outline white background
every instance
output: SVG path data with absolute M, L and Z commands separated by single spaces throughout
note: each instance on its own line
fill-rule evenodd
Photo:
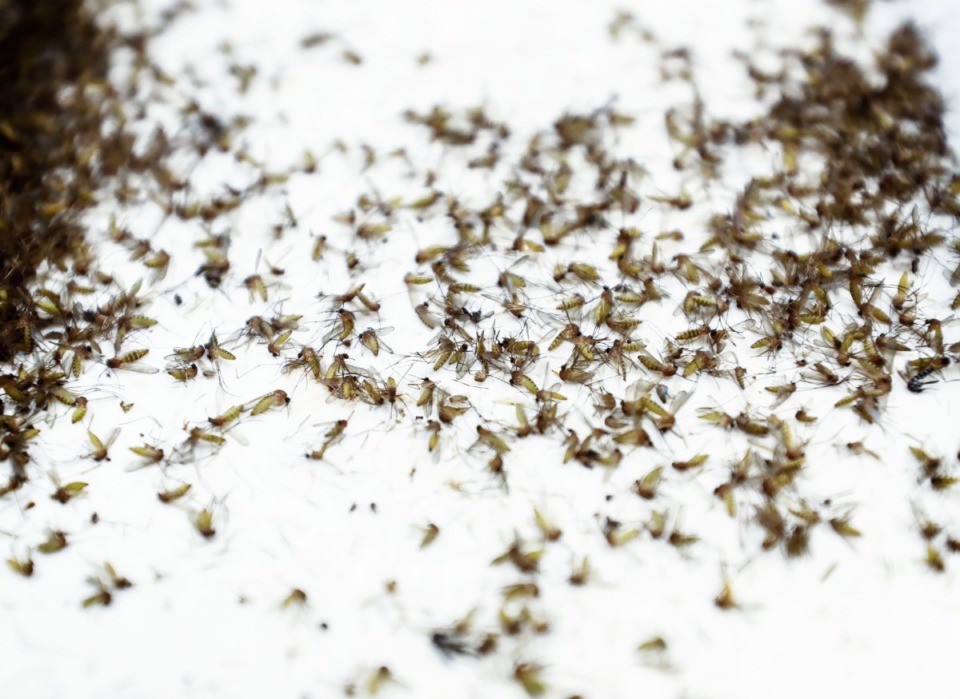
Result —
M 388 696 L 523 697 L 511 676 L 515 662 L 541 663 L 550 697 L 665 697 L 954 696 L 952 666 L 960 619 L 955 559 L 938 575 L 925 567 L 915 508 L 948 525 L 960 514 L 958 494 L 920 492 L 910 444 L 953 459 L 958 447 L 956 369 L 920 396 L 897 384 L 880 425 L 869 427 L 803 391 L 789 400 L 789 413 L 805 405 L 822 419 L 808 430 L 806 491 L 850 505 L 862 537 L 850 543 L 817 529 L 810 557 L 794 560 L 760 549 L 755 531 L 729 518 L 711 492 L 744 444 L 695 423 L 695 407 L 721 404 L 734 415 L 783 369 L 761 358 L 748 367 L 757 384 L 749 397 L 731 395 L 731 384 L 701 384 L 682 412 L 690 431 L 628 454 L 615 472 L 564 464 L 559 443 L 512 443 L 508 494 L 482 469 L 488 456 L 471 449 L 470 425 L 442 440 L 439 459 L 427 453 L 425 431 L 413 427 L 415 393 L 397 427 L 385 412 L 327 401 L 327 389 L 296 374 L 282 374 L 282 361 L 236 337 L 248 316 L 277 312 L 304 314 L 295 342 L 319 346 L 331 305 L 316 294 L 342 293 L 350 283 L 340 265 L 311 263 L 312 236 L 324 232 L 333 246 L 348 247 L 345 229 L 330 222 L 372 186 L 389 196 L 424 193 L 389 163 L 362 173 L 359 143 L 383 152 L 404 145 L 418 166 L 444 168 L 444 188 L 467 198 L 491 186 L 399 116 L 407 108 L 482 106 L 512 127 L 515 146 L 568 111 L 589 111 L 611 101 L 638 120 L 616 146 L 649 168 L 641 195 L 676 191 L 662 113 L 690 93 L 658 80 L 656 50 L 629 33 L 612 43 L 606 30 L 617 9 L 628 9 L 666 44 L 693 48 L 698 83 L 713 114 L 742 118 L 757 109 L 732 50 L 753 51 L 757 35 L 747 20 L 760 19 L 769 45 L 810 44 L 807 28 L 827 21 L 848 41 L 857 34 L 852 22 L 814 2 L 507 2 L 236 0 L 204 3 L 154 44 L 156 56 L 175 76 L 190 64 L 207 85 L 198 92 L 209 110 L 253 116 L 246 138 L 251 154 L 280 168 L 341 138 L 350 150 L 322 157 L 317 176 L 291 179 L 282 195 L 248 206 L 230 222 L 234 271 L 217 293 L 195 277 L 197 231 L 167 220 L 153 239 L 174 256 L 168 278 L 147 288 L 158 327 L 138 337 L 158 375 L 110 372 L 92 364 L 81 381 L 91 406 L 84 424 L 70 425 L 66 408 L 43 431 L 28 487 L 0 501 L 0 549 L 22 558 L 54 527 L 69 532 L 71 546 L 54 556 L 33 555 L 38 569 L 33 579 L 0 573 L 0 696 L 22 697 L 335 697 L 385 664 L 397 680 L 381 689 Z M 429 637 L 473 610 L 476 631 L 495 630 L 501 588 L 525 579 L 517 570 L 489 564 L 519 535 L 536 549 L 535 507 L 564 530 L 560 542 L 548 544 L 532 609 L 550 622 L 550 633 L 505 640 L 492 658 L 442 657 Z M 404 234 L 362 255 L 396 355 L 379 363 L 383 376 L 422 376 L 429 367 L 406 354 L 431 338 L 415 318 L 402 277 L 434 232 L 410 219 Z M 664 488 L 683 529 L 702 538 L 684 552 L 645 538 L 612 550 L 601 536 L 598 514 L 640 524 L 651 508 L 628 491 L 651 467 L 709 452 L 708 469 L 694 475 L 671 474 Z M 216 455 L 141 469 L 129 446 L 158 443 L 171 455 L 186 435 L 182 429 L 278 387 L 291 394 L 290 407 L 242 420 Z M 914 17 L 942 56 L 935 78 L 952 108 L 957 102 L 959 12 L 947 1 L 878 3 L 863 32 L 875 42 L 904 17 Z M 239 357 L 216 379 L 180 386 L 163 372 L 163 355 L 207 339 L 213 330 Z M 106 608 L 80 606 L 96 589 L 86 581 L 106 560 L 136 584 Z M 241 279 L 264 268 L 264 259 L 287 270 L 265 303 L 250 301 Z M 218 47 L 227 40 L 237 60 L 260 68 L 248 95 L 238 96 Z M 122 250 L 103 243 L 103 264 L 127 286 L 145 274 Z M 350 434 L 320 462 L 305 460 L 335 420 L 350 417 Z M 221 162 L 195 172 L 197 187 L 243 181 L 243 171 Z M 86 460 L 88 428 L 102 437 L 120 427 L 110 463 Z M 491 387 L 472 400 L 507 423 L 512 392 Z M 49 500 L 53 478 L 91 483 L 85 495 L 65 506 Z M 921 275 L 930 303 L 950 301 L 938 264 L 929 262 Z M 693 221 L 650 210 L 638 225 L 654 233 Z M 206 541 L 192 528 L 191 515 L 212 507 L 218 534 Z M 269 230 L 287 202 L 300 225 L 272 243 Z M 143 234 L 157 227 L 155 211 L 122 212 L 123 222 Z M 155 492 L 185 482 L 194 488 L 176 507 L 159 504 Z M 570 587 L 565 578 L 584 555 L 595 573 L 583 588 Z M 727 578 L 742 608 L 723 612 L 712 603 Z M 665 638 L 669 650 L 652 662 L 636 649 L 653 635 Z M 319 29 L 336 35 L 328 44 L 305 52 L 299 39 Z M 883 458 L 850 455 L 843 444 L 860 439 Z M 431 521 L 441 528 L 436 542 L 421 550 L 422 527 Z M 282 606 L 293 587 L 308 593 L 306 607 Z M 347 48 L 364 57 L 359 67 L 340 59 Z M 710 193 L 716 207 L 737 188 Z M 136 404 L 128 414 L 119 410 L 119 397 Z M 668 302 L 664 322 L 678 323 Z M 121 6 L 118 18 L 137 21 Z M 960 126 L 951 110 L 952 136 Z

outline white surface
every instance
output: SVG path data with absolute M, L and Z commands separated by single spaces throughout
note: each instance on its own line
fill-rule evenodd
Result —
M 333 697 L 386 664 L 400 683 L 384 686 L 384 696 L 523 697 L 511 675 L 514 662 L 540 662 L 550 697 L 665 697 L 954 696 L 951 661 L 960 623 L 955 557 L 942 575 L 926 569 L 912 506 L 947 524 L 960 515 L 957 491 L 934 496 L 917 484 L 911 443 L 951 460 L 957 452 L 957 384 L 945 381 L 915 396 L 898 379 L 881 424 L 869 428 L 810 391 L 799 390 L 782 408 L 786 415 L 805 405 L 822 419 L 797 437 L 809 443 L 803 490 L 851 507 L 861 538 L 847 543 L 822 526 L 813 533 L 811 556 L 794 561 L 760 549 L 755 529 L 728 517 L 712 491 L 748 442 L 696 423 L 696 407 L 715 404 L 734 415 L 747 403 L 770 405 L 762 386 L 781 383 L 772 370 L 797 373 L 786 356 L 779 367 L 743 347 L 734 350 L 754 381 L 745 395 L 704 379 L 681 411 L 684 438 L 656 436 L 657 450 L 631 450 L 614 472 L 563 463 L 560 440 L 514 440 L 507 460 L 508 494 L 484 470 L 488 449 L 470 449 L 475 422 L 466 417 L 443 434 L 440 459 L 427 453 L 427 433 L 414 426 L 416 393 L 407 393 L 408 413 L 396 426 L 385 411 L 327 401 L 328 390 L 297 373 L 286 375 L 264 346 L 236 340 L 248 316 L 281 312 L 305 315 L 291 342 L 320 346 L 332 304 L 316 295 L 343 293 L 351 284 L 337 255 L 318 265 L 308 259 L 315 233 L 361 255 L 394 352 L 370 363 L 385 377 L 421 377 L 429 367 L 411 355 L 434 335 L 418 324 L 403 280 L 417 248 L 452 239 L 440 224 L 409 219 L 382 244 L 356 246 L 332 219 L 372 185 L 386 197 L 425 194 L 392 163 L 361 173 L 360 142 L 382 152 L 404 145 L 419 166 L 443 168 L 439 187 L 475 203 L 489 200 L 491 183 L 399 118 L 404 109 L 478 106 L 511 125 L 513 149 L 567 111 L 589 111 L 610 101 L 639 120 L 616 144 L 648 168 L 640 196 L 678 191 L 661 114 L 687 91 L 658 83 L 655 50 L 628 36 L 614 44 L 605 30 L 619 2 L 337 2 L 232 0 L 231 4 L 207 3 L 156 43 L 157 54 L 172 72 L 189 63 L 212 82 L 202 94 L 207 107 L 255 116 L 246 137 L 252 155 L 282 167 L 341 138 L 352 151 L 323 157 L 317 176 L 293 178 L 284 197 L 249 205 L 231 221 L 233 272 L 217 293 L 195 276 L 197 230 L 168 220 L 157 232 L 154 245 L 173 253 L 171 272 L 149 291 L 158 326 L 136 340 L 152 350 L 145 363 L 163 369 L 163 355 L 216 334 L 239 358 L 223 365 L 222 382 L 202 379 L 184 388 L 168 376 L 87 369 L 91 411 L 84 424 L 70 425 L 65 409 L 34 449 L 33 481 L 0 501 L 0 546 L 21 557 L 53 527 L 69 532 L 70 547 L 54 556 L 33 555 L 38 570 L 31 580 L 0 571 L 0 694 L 19 697 Z M 753 46 L 747 19 L 762 17 L 770 45 L 808 41 L 802 28 L 828 20 L 848 38 L 854 27 L 814 2 L 702 2 L 631 4 L 627 6 L 666 43 L 693 46 L 700 88 L 713 113 L 742 117 L 757 109 L 731 50 Z M 550 633 L 506 638 L 491 658 L 443 658 L 429 636 L 475 609 L 475 631 L 496 630 L 501 587 L 528 579 L 509 565 L 490 566 L 518 533 L 530 548 L 541 548 L 534 507 L 564 530 L 559 542 L 547 544 L 532 610 L 550 622 Z M 172 453 L 190 426 L 277 388 L 290 393 L 290 407 L 241 420 L 222 450 L 189 463 L 127 471 L 138 460 L 127 448 L 149 441 Z M 949 2 L 879 3 L 865 33 L 879 38 L 903 16 L 916 16 L 941 54 L 940 87 L 956 105 L 958 14 Z M 604 515 L 638 527 L 656 505 L 702 540 L 682 552 L 645 535 L 621 548 L 608 548 L 600 530 Z M 496 382 L 459 388 L 452 374 L 445 385 L 468 394 L 484 418 L 512 425 L 517 390 Z M 651 469 L 701 452 L 711 453 L 707 467 L 694 475 L 668 470 L 661 496 L 651 504 L 630 493 L 631 484 Z M 84 581 L 107 560 L 136 584 L 104 608 L 80 608 L 94 588 Z M 236 96 L 216 47 L 225 41 L 261 74 L 245 97 Z M 241 281 L 266 260 L 287 270 L 266 304 L 250 301 Z M 696 212 L 681 217 L 643 205 L 634 222 L 650 235 L 679 226 L 697 236 Z M 674 298 L 638 332 L 654 346 L 685 325 Z M 91 483 L 87 493 L 64 506 L 50 500 L 46 473 Z M 87 425 L 102 437 L 121 427 L 109 464 L 85 460 Z M 349 417 L 348 437 L 319 462 L 303 458 L 342 417 Z M 102 259 L 127 286 L 144 272 L 104 241 Z M 924 292 L 943 305 L 952 297 L 935 262 L 923 269 Z M 196 172 L 198 186 L 242 181 L 243 174 L 225 163 Z M 665 669 L 644 660 L 636 646 L 659 634 L 669 643 Z M 212 506 L 218 535 L 205 541 L 193 529 L 189 514 Z M 194 489 L 175 507 L 159 504 L 155 493 L 186 480 Z M 270 229 L 289 202 L 300 225 L 272 243 Z M 567 585 L 572 565 L 587 555 L 595 575 L 584 588 Z M 743 608 L 724 612 L 712 604 L 726 576 Z M 337 34 L 328 45 L 304 52 L 298 41 L 316 29 Z M 585 396 L 566 386 L 572 418 L 593 412 Z M 861 439 L 884 459 L 849 455 L 842 445 Z M 283 600 L 295 586 L 309 594 L 306 608 L 282 608 Z M 153 231 L 154 212 L 126 213 L 128 225 Z M 738 187 L 728 179 L 729 190 L 701 193 L 717 211 Z M 418 548 L 428 521 L 442 530 L 430 548 Z M 493 259 L 476 276 L 490 285 L 503 260 Z M 549 279 L 552 265 L 537 261 L 524 273 Z M 364 57 L 360 67 L 339 59 L 346 47 Z M 695 387 L 679 378 L 670 383 L 674 392 Z M 414 60 L 424 50 L 434 58 L 424 67 Z M 117 395 L 136 405 L 122 414 Z M 542 385 L 542 362 L 530 374 Z

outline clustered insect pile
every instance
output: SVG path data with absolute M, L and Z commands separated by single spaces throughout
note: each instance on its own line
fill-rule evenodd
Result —
M 177 103 L 163 87 L 172 81 L 151 60 L 147 44 L 166 24 L 133 36 L 99 26 L 80 2 L 23 3 L 0 14 L 0 185 L 2 460 L 10 466 L 2 497 L 17 499 L 29 519 L 40 457 L 30 446 L 42 430 L 87 424 L 88 459 L 106 462 L 119 432 L 93 433 L 90 399 L 72 387 L 96 363 L 113 372 L 141 371 L 141 386 L 173 381 L 203 397 L 229 390 L 233 365 L 275 366 L 276 383 L 223 409 L 207 399 L 208 418 L 176 417 L 165 435 L 132 441 L 136 469 L 162 467 L 171 479 L 156 495 L 161 504 L 184 508 L 203 539 L 221 537 L 218 503 L 201 500 L 185 466 L 228 447 L 228 436 L 310 400 L 326 406 L 329 422 L 309 435 L 304 461 L 312 468 L 342 463 L 363 434 L 379 425 L 409 432 L 422 449 L 410 466 L 458 459 L 468 470 L 454 490 L 484 482 L 509 500 L 532 452 L 551 469 L 592 469 L 618 492 L 597 506 L 593 532 L 610 549 L 665 545 L 681 557 L 695 554 L 707 533 L 682 524 L 683 490 L 708 494 L 699 504 L 742 532 L 745 548 L 799 558 L 826 539 L 855 541 L 857 492 L 843 499 L 807 487 L 807 477 L 830 465 L 807 462 L 807 445 L 841 431 L 821 428 L 824 420 L 881 435 L 890 402 L 912 400 L 952 373 L 960 355 L 951 313 L 960 306 L 960 182 L 944 128 L 944 99 L 928 80 L 937 60 L 914 25 L 899 26 L 866 64 L 843 52 L 831 31 L 819 29 L 812 47 L 774 53 L 776 69 L 741 56 L 757 99 L 750 119 L 715 118 L 699 90 L 691 51 L 664 46 L 626 13 L 609 27 L 616 41 L 636 34 L 659 53 L 663 81 L 686 86 L 691 100 L 663 115 L 672 161 L 657 165 L 636 160 L 627 145 L 635 120 L 610 103 L 589 113 L 567 113 L 524 141 L 482 108 L 411 110 L 403 115 L 444 158 L 426 165 L 408 150 L 360 149 L 365 182 L 399 169 L 406 184 L 396 196 L 371 185 L 318 232 L 308 231 L 290 203 L 266 232 L 256 261 L 231 257 L 230 221 L 296 179 L 323 178 L 321 161 L 310 152 L 297 167 L 275 172 L 256 162 L 240 143 L 245 119 L 225 120 L 190 102 L 180 105 L 181 132 L 148 127 L 154 103 Z M 565 537 L 561 528 L 535 505 L 527 534 L 514 532 L 491 564 L 509 569 L 514 581 L 496 592 L 491 614 L 474 613 L 424 632 L 441 657 L 510 656 L 512 678 L 532 697 L 549 691 L 545 667 L 526 658 L 531 639 L 551 631 L 550 608 L 541 598 L 542 563 Z M 194 273 L 186 282 L 196 295 L 232 290 L 265 310 L 236 326 L 218 325 L 191 344 L 167 351 L 164 372 L 155 368 L 146 288 L 157 291 L 177 265 Z M 921 512 L 957 482 L 957 463 L 913 445 L 900 456 L 915 459 L 914 489 L 903 496 L 917 509 L 918 559 L 942 573 L 960 547 L 960 529 Z M 123 286 L 99 264 L 87 227 L 108 196 L 122 207 L 153 207 L 160 223 L 200 234 L 176 252 L 156 248 L 156 239 L 107 217 L 104 244 L 125 250 L 150 281 Z M 182 163 L 193 166 L 215 157 L 249 173 L 247 183 L 203 195 Z M 304 301 L 286 293 L 289 270 L 266 261 L 286 245 L 319 280 Z M 30 552 L 52 554 L 69 546 L 71 533 L 52 528 L 46 541 L 19 549 L 9 566 L 23 577 L 40 571 Z M 82 606 L 107 605 L 132 583 L 104 562 Z M 62 507 L 74 507 L 95 484 L 59 481 L 50 495 Z M 347 689 L 375 694 L 397 680 L 384 664 Z M 656 636 L 637 642 L 649 663 L 666 665 L 667 640 Z M 594 576 L 588 555 L 576 555 L 566 581 L 577 589 Z M 730 611 L 740 605 L 725 573 L 713 604 Z M 131 58 L 127 83 L 106 78 L 113 54 Z M 443 539 L 444 527 L 428 521 L 417 535 L 422 550 Z M 880 457 L 863 439 L 841 445 L 850 456 Z M 723 447 L 692 454 L 685 437 L 696 435 Z M 413 239 L 417 252 L 397 268 L 392 251 Z M 256 70 L 234 65 L 241 92 L 256 80 Z M 294 587 L 281 606 L 306 606 L 309 593 Z M 862 22 L 868 3 L 833 2 Z M 351 148 L 337 141 L 324 158 L 346 157 Z M 302 41 L 311 50 L 333 38 L 319 33 Z M 70 420 L 51 423 L 63 405 Z

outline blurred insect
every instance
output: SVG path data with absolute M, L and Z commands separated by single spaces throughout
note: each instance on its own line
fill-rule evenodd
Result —
M 195 530 L 204 538 L 209 539 L 216 535 L 216 531 L 214 524 L 214 512 L 209 508 L 205 508 L 197 512 L 193 517 L 193 522 Z
M 318 235 L 311 249 L 311 259 L 315 262 L 322 260 L 327 250 L 327 236 L 323 235 Z
M 608 516 L 604 518 L 602 529 L 603 536 L 607 543 L 612 548 L 621 548 L 637 538 L 643 530 L 639 527 L 625 527 L 623 523 Z M 647 528 L 651 531 L 652 538 L 660 538 L 662 535 L 662 530 L 658 533 L 651 528 Z M 662 515 L 655 514 L 654 519 L 662 519 Z
M 65 549 L 68 545 L 67 533 L 57 530 L 51 530 L 48 535 L 47 539 L 36 547 L 37 551 L 44 554 L 52 554 Z
M 429 329 L 436 329 L 440 327 L 441 323 L 440 319 L 429 311 L 429 302 L 424 302 L 415 307 L 416 313 L 421 322 Z
M 647 500 L 651 500 L 656 496 L 658 488 L 662 479 L 663 467 L 657 467 L 652 470 L 641 479 L 635 481 L 633 487 L 634 492 L 643 499 Z
M 685 461 L 676 461 L 672 462 L 672 467 L 677 470 L 682 472 L 698 468 L 702 466 L 709 459 L 709 455 L 705 454 L 698 454 Z
M 434 277 L 427 275 L 408 272 L 404 277 L 404 282 L 409 288 L 430 284 L 434 281 Z
M 165 453 L 163 449 L 152 445 L 144 444 L 140 446 L 128 447 L 132 452 L 144 459 L 144 463 L 135 468 L 156 464 L 163 460 Z
M 348 424 L 348 419 L 339 419 L 328 431 L 324 433 L 325 440 L 319 449 L 310 452 L 307 456 L 312 459 L 317 460 L 323 460 L 327 449 L 337 443 L 343 440 L 345 431 Z
M 476 428 L 477 436 L 477 440 L 471 448 L 479 444 L 483 444 L 493 450 L 498 454 L 502 454 L 511 451 L 510 447 L 502 437 L 488 429 L 478 425 Z
M 598 465 L 610 468 L 614 468 L 619 465 L 623 457 L 622 452 L 614 446 L 605 443 L 601 440 L 607 433 L 602 430 L 594 430 L 581 440 L 575 431 L 567 429 L 567 436 L 564 442 L 567 448 L 564 455 L 564 463 L 575 460 L 586 468 L 593 468 Z
M 34 573 L 34 561 L 29 557 L 24 559 L 10 558 L 6 560 L 7 565 L 13 572 L 26 578 L 30 578 Z
M 109 454 L 109 449 L 116 440 L 120 432 L 119 428 L 115 428 L 108 436 L 106 440 L 102 440 L 90 430 L 88 430 L 88 438 L 94 449 L 86 456 L 96 461 L 110 461 Z
M 643 447 L 647 447 L 652 446 L 652 442 L 647 431 L 637 425 L 625 431 L 613 435 L 612 439 L 614 443 L 621 445 Z
M 187 483 L 184 483 L 172 489 L 159 492 L 157 496 L 160 501 L 165 504 L 170 504 L 177 501 L 186 495 L 192 488 L 191 484 Z
M 152 271 L 152 276 L 151 281 L 155 284 L 163 280 L 166 276 L 171 258 L 169 254 L 163 250 L 159 250 L 154 252 L 143 260 L 143 265 Z
M 929 481 L 932 488 L 936 491 L 945 491 L 960 482 L 960 478 L 948 474 L 944 472 L 944 468 L 945 464 L 941 458 L 931 456 L 922 449 L 918 447 L 910 446 L 911 452 L 919 463 L 921 468 L 921 474 L 920 481 Z
M 469 641 L 466 636 L 466 631 L 458 633 L 452 631 L 442 630 L 431 633 L 431 642 L 444 656 L 448 658 L 459 655 L 475 655 L 477 652 Z
M 583 556 L 578 564 L 574 564 L 573 569 L 567 581 L 573 586 L 578 587 L 586 585 L 589 581 L 591 577 L 591 569 L 588 556 Z
M 787 400 L 793 395 L 797 388 L 796 383 L 793 382 L 774 386 L 767 386 L 763 389 L 777 397 L 773 404 L 775 406 L 779 406 Z
M 768 435 L 770 431 L 769 425 L 754 419 L 748 412 L 742 412 L 733 419 L 733 425 L 739 430 L 747 435 L 760 437 Z
M 539 562 L 544 553 L 543 550 L 526 551 L 523 542 L 516 535 L 513 541 L 506 551 L 492 561 L 492 565 L 500 565 L 508 562 L 514 565 L 520 572 L 527 573 L 536 573 L 539 569 Z
M 543 535 L 545 540 L 551 542 L 558 541 L 562 536 L 562 530 L 552 523 L 547 518 L 542 512 L 535 508 L 534 513 L 535 523 Z
M 76 481 L 64 484 L 63 485 L 55 475 L 51 473 L 51 478 L 57 487 L 50 498 L 62 504 L 66 504 L 79 495 L 87 488 L 89 484 L 85 482 Z
M 669 408 L 663 408 L 652 399 L 648 390 L 641 396 L 636 395 L 637 391 L 644 387 L 643 383 L 633 385 L 632 402 L 639 402 L 646 411 L 654 416 L 653 421 L 660 433 L 670 431 L 676 426 L 676 414 L 688 400 L 691 394 L 686 391 L 681 391 L 676 394 L 671 401 Z
M 721 610 L 729 610 L 738 608 L 739 604 L 734 596 L 730 582 L 728 580 L 724 580 L 723 586 L 721 591 L 714 600 L 714 604 Z
M 928 568 L 929 568 L 935 572 L 942 573 L 947 569 L 941 553 L 932 543 L 927 543 L 925 561 Z
M 442 429 L 441 423 L 431 420 L 426 424 L 426 429 L 430 435 L 428 442 L 428 450 L 430 453 L 434 453 L 439 445 L 439 436 Z
M 436 524 L 430 523 L 423 528 L 423 535 L 420 544 L 421 549 L 425 548 L 434 542 L 440 533 L 440 529 Z
M 268 301 L 268 291 L 267 286 L 260 274 L 254 274 L 247 277 L 243 280 L 243 285 L 249 290 L 249 299 L 251 303 L 254 301 L 255 296 L 259 296 L 262 302 Z
M 87 608 L 97 605 L 108 606 L 113 602 L 113 592 L 130 588 L 134 585 L 129 579 L 118 574 L 113 566 L 109 563 L 104 563 L 103 568 L 104 575 L 91 576 L 87 580 L 96 587 L 97 591 L 89 597 L 83 600 L 82 607 Z

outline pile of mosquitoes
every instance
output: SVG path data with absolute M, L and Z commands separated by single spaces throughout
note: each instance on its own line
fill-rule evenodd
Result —
M 190 22 L 190 3 L 175 4 L 152 25 L 125 31 L 97 19 L 98 7 L 84 1 L 0 2 L 0 506 L 47 536 L 26 538 L 5 530 L 6 576 L 56 576 L 60 552 L 83 545 L 85 559 L 100 560 L 95 541 L 74 544 L 111 512 L 88 507 L 102 467 L 155 471 L 163 486 L 142 494 L 189 521 L 199 544 L 230 534 L 220 502 L 200 493 L 192 474 L 219 467 L 214 456 L 231 442 L 242 461 L 245 426 L 266 422 L 278 427 L 298 401 L 316 401 L 333 419 L 299 432 L 307 443 L 296 467 L 334 470 L 372 427 L 406 433 L 420 465 L 402 464 L 412 480 L 431 465 L 457 459 L 466 478 L 446 485 L 469 505 L 471 483 L 508 499 L 524 441 L 555 471 L 579 469 L 601 482 L 620 469 L 646 464 L 615 499 L 632 518 L 600 512 L 590 525 L 605 548 L 665 547 L 690 557 L 711 533 L 684 527 L 669 491 L 701 490 L 756 556 L 801 559 L 829 537 L 844 541 L 852 556 L 859 538 L 856 491 L 838 499 L 805 487 L 808 474 L 834 465 L 807 462 L 807 446 L 827 419 L 882 433 L 889 404 L 949 390 L 960 352 L 954 313 L 960 306 L 960 176 L 945 133 L 943 97 L 928 79 L 938 60 L 915 25 L 902 24 L 870 48 L 869 62 L 843 53 L 829 29 L 816 28 L 807 47 L 774 49 L 763 66 L 736 55 L 755 90 L 755 117 L 743 120 L 716 118 L 700 94 L 692 50 L 665 45 L 628 12 L 611 18 L 610 41 L 634 41 L 656 56 L 663 81 L 684 88 L 690 99 L 664 112 L 659 138 L 670 143 L 676 187 L 668 192 L 619 143 L 636 121 L 612 102 L 588 112 L 562 114 L 536 134 L 519 136 L 483 108 L 410 110 L 397 117 L 444 155 L 441 163 L 422 164 L 404 148 L 380 152 L 339 142 L 284 169 L 267 168 L 243 146 L 248 118 L 205 110 L 186 78 L 170 76 L 151 57 L 151 43 L 176 23 Z M 513 571 L 516 582 L 495 591 L 499 607 L 423 630 L 439 661 L 477 663 L 506 652 L 510 677 L 530 696 L 553 694 L 548 669 L 536 660 L 536 638 L 552 633 L 549 607 L 539 602 L 543 560 L 565 537 L 546 511 L 530 506 L 530 529 L 517 533 L 489 564 Z M 378 169 L 400 169 L 409 187 L 397 195 L 372 184 L 317 231 L 288 203 L 263 230 L 257 259 L 234 259 L 230 225 L 244 208 L 282 201 L 290 182 L 323 178 L 324 161 L 357 155 L 358 181 L 372 183 Z M 879 466 L 882 456 L 912 463 L 916 565 L 942 574 L 960 550 L 960 527 L 923 506 L 957 488 L 959 458 L 903 438 L 903 454 L 880 455 L 867 439 L 839 442 L 840 451 Z M 178 383 L 202 397 L 198 413 L 157 418 L 165 430 L 114 444 L 123 431 L 98 414 L 101 404 L 149 410 L 150 388 L 125 396 L 98 389 L 98 382 L 135 374 L 141 386 Z M 192 346 L 151 346 L 157 302 L 179 309 L 205 294 L 231 294 L 256 309 L 243 324 L 207 324 Z M 76 606 L 111 613 L 149 580 L 125 578 L 123 560 L 104 561 L 76 584 Z M 288 299 L 289 271 L 269 251 L 281 243 L 315 271 L 308 304 Z M 213 158 L 247 174 L 244 186 L 194 187 L 191 173 Z M 230 377 L 242 361 L 275 368 L 275 383 L 234 398 Z M 55 477 L 42 445 L 51 432 L 74 445 L 77 479 Z M 343 682 L 346 694 L 376 694 L 399 681 L 394 668 L 379 665 Z M 734 578 L 718 574 L 714 605 L 730 615 L 742 609 Z M 142 270 L 139 280 L 120 280 L 101 262 L 106 249 Z M 579 556 L 569 570 L 569 586 L 590 586 L 595 574 L 588 557 Z M 665 658 L 670 639 L 656 634 L 636 641 L 642 657 Z M 442 541 L 447 528 L 425 521 L 411 555 Z M 284 609 L 318 602 L 303 586 L 277 592 Z M 685 446 L 687 435 L 713 434 L 725 448 L 697 454 Z M 235 63 L 229 71 L 239 93 L 260 78 L 255 67 Z M 863 21 L 869 1 L 833 0 L 833 10 Z M 335 35 L 317 33 L 298 38 L 305 53 L 336 44 Z M 732 189 L 727 163 L 763 154 Z M 391 262 L 391 240 L 415 237 L 416 254 Z M 484 193 L 475 195 L 449 177 L 458 168 L 478 177 Z M 72 531 L 49 522 L 56 507 L 80 513 Z M 161 249 L 155 230 L 178 225 L 179 244 Z M 110 212 L 150 209 L 149 227 Z M 172 125 L 151 120 L 157 104 L 176 111 Z M 676 227 L 650 231 L 651 211 Z M 362 56 L 348 49 L 340 59 L 361 67 Z M 384 594 L 403 594 L 391 580 Z

